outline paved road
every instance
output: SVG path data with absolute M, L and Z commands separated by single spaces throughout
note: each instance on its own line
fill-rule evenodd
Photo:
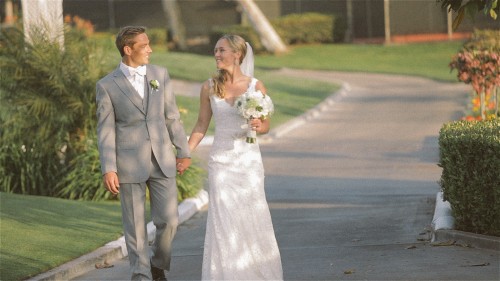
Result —
M 439 189 L 440 168 L 436 164 L 438 160 L 438 133 L 442 123 L 461 117 L 468 88 L 461 84 L 441 83 L 426 79 L 401 76 L 368 74 L 281 70 L 283 74 L 304 78 L 347 83 L 351 90 L 320 114 L 271 142 L 261 145 L 266 171 L 266 191 L 282 256 L 285 280 L 499 280 L 499 250 L 487 250 L 456 246 L 431 246 L 428 240 L 428 230 L 433 216 L 435 196 Z M 175 241 L 173 265 L 169 280 L 196 280 L 200 278 L 206 215 L 204 209 L 181 226 Z M 124 280 L 128 278 L 128 260 L 115 262 L 113 268 L 92 271 L 74 280 Z M 197 152 L 200 157 L 206 159 L 207 147 Z

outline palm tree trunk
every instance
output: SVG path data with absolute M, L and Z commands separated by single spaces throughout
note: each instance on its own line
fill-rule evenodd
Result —
M 35 1 L 21 0 L 23 19 L 23 27 L 27 42 L 31 42 L 31 36 L 34 31 L 41 32 L 41 34 L 51 41 L 58 42 L 62 48 L 64 47 L 63 16 L 63 0 L 45 0 Z
M 167 21 L 168 32 L 177 48 L 181 50 L 185 50 L 187 48 L 186 44 L 185 31 L 185 27 L 181 19 L 181 14 L 179 6 L 177 0 L 162 0 L 162 5 Z
M 259 36 L 263 45 L 266 50 L 272 53 L 283 53 L 287 51 L 287 47 L 283 42 L 280 37 L 269 22 L 262 12 L 253 0 L 236 0 L 241 6 L 245 15 L 247 16 L 252 26 L 255 30 Z

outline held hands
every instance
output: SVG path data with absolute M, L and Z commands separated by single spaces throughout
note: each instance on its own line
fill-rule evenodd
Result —
M 106 189 L 114 195 L 120 194 L 119 193 L 119 187 L 120 189 L 118 177 L 116 172 L 109 172 L 103 175 L 103 182 L 105 186 Z
M 188 169 L 191 164 L 191 158 L 177 158 L 176 161 L 176 168 L 179 175 L 181 175 Z
M 103 175 L 103 182 L 106 189 L 114 195 L 120 194 L 119 193 L 119 187 L 120 189 L 118 177 L 116 172 L 109 172 Z M 177 159 L 176 160 L 176 168 L 179 175 L 182 175 L 187 169 L 191 164 L 191 159 L 189 158 L 179 158 Z

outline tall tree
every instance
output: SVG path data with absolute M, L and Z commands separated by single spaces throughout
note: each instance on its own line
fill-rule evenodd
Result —
M 252 26 L 255 30 L 259 36 L 263 45 L 266 50 L 272 53 L 283 53 L 287 51 L 287 48 L 280 37 L 262 12 L 253 0 L 235 0 L 240 4 L 243 9 L 244 14 L 247 16 Z
M 187 48 L 185 34 L 185 27 L 181 19 L 181 13 L 179 5 L 177 0 L 162 0 L 162 5 L 167 21 L 168 32 L 177 48 L 184 50 Z
M 27 40 L 31 41 L 32 32 L 42 33 L 49 41 L 58 42 L 62 48 L 64 44 L 63 21 L 63 8 L 62 4 L 63 0 L 37 0 L 39 1 L 21 0 L 22 7 L 24 32 Z

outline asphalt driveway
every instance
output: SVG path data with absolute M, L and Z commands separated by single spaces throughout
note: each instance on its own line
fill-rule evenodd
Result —
M 316 79 L 344 84 L 344 91 L 340 92 L 314 111 L 273 131 L 271 140 L 261 144 L 266 172 L 266 192 L 282 257 L 285 280 L 499 280 L 499 250 L 471 248 L 464 245 L 432 246 L 429 240 L 429 232 L 441 170 L 438 166 L 438 133 L 443 123 L 458 119 L 462 114 L 469 88 L 462 84 L 443 83 L 421 78 L 393 75 L 285 70 L 281 73 L 301 79 Z M 174 257 L 169 280 L 200 280 L 206 215 L 206 210 L 202 210 L 180 227 L 174 245 Z M 124 280 L 128 278 L 128 261 L 124 259 L 115 263 L 113 268 L 92 271 L 74 280 Z M 196 152 L 199 157 L 206 159 L 208 146 Z

